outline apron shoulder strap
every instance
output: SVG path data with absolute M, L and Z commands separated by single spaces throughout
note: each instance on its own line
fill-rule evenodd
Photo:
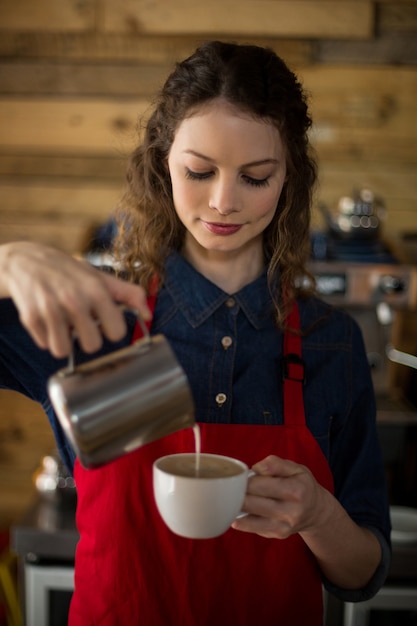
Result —
M 284 408 L 284 421 L 286 425 L 305 425 L 305 417 L 303 393 L 303 386 L 305 382 L 305 366 L 302 357 L 302 347 L 300 331 L 300 319 L 298 303 L 294 300 L 293 308 L 287 317 L 283 343 L 282 373 Z
M 151 326 L 156 303 L 157 296 L 158 292 L 158 280 L 156 276 L 150 281 L 149 292 L 147 298 L 147 303 L 151 313 L 151 317 L 150 320 L 146 321 L 145 324 L 149 332 Z M 143 337 L 143 333 L 140 324 L 136 322 L 133 333 L 131 341 L 132 343 L 138 340 Z

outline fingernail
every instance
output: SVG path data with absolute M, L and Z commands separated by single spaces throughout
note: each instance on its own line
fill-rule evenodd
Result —
M 267 473 L 269 468 L 267 463 L 263 461 L 261 461 L 252 466 L 252 469 L 257 473 Z

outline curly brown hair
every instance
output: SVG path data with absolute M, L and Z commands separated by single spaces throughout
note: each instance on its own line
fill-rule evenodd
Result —
M 286 150 L 287 179 L 281 194 L 274 218 L 264 232 L 263 244 L 265 261 L 268 269 L 268 284 L 277 310 L 277 320 L 281 324 L 294 297 L 305 293 L 306 262 L 309 254 L 309 236 L 312 193 L 317 176 L 316 165 L 308 140 L 308 131 L 312 123 L 308 110 L 306 96 L 296 76 L 273 50 L 257 46 L 211 41 L 201 46 L 188 58 L 177 64 L 155 99 L 152 113 L 143 129 L 143 139 L 130 157 L 127 173 L 127 186 L 120 205 L 120 215 L 115 250 L 122 265 L 132 278 L 147 288 L 153 276 L 158 275 L 163 282 L 165 259 L 172 250 L 182 250 L 185 230 L 175 211 L 167 160 L 176 130 L 183 120 L 197 111 L 200 106 L 216 98 L 222 98 L 256 119 L 266 120 L 278 128 Z M 280 285 L 285 285 L 285 307 Z

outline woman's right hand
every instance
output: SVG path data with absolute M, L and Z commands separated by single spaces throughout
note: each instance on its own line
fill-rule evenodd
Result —
M 100 271 L 84 261 L 76 259 L 56 249 L 32 242 L 15 242 L 0 246 L 0 297 L 10 297 L 14 301 L 22 323 L 40 348 L 47 349 L 57 358 L 68 356 L 72 349 L 72 333 L 75 332 L 82 348 L 91 354 L 102 346 L 102 334 L 112 341 L 120 340 L 126 332 L 126 324 L 119 304 L 138 310 L 145 320 L 150 318 L 145 291 L 142 287 L 132 284 Z

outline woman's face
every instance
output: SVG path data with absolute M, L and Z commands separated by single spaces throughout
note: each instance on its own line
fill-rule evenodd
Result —
M 215 100 L 205 105 L 178 126 L 168 158 L 174 204 L 178 217 L 186 228 L 185 251 L 196 253 L 243 254 L 257 252 L 262 258 L 262 234 L 273 218 L 286 177 L 285 149 L 278 130 L 270 123 L 254 119 L 222 100 Z

